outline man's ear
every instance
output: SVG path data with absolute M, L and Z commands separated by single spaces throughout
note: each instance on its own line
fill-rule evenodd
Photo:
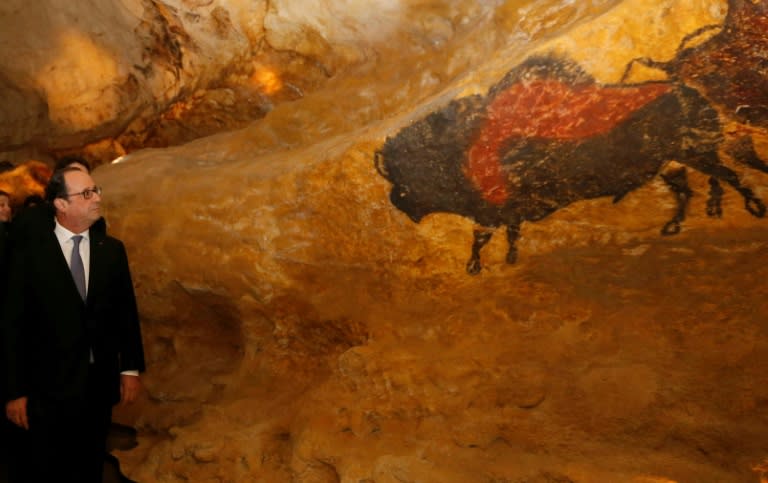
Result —
M 62 198 L 55 198 L 53 202 L 54 206 L 55 207 L 57 211 L 64 211 L 66 204 L 65 200 Z

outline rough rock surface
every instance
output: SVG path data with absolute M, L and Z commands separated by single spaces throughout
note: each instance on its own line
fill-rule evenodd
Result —
M 338 76 L 357 77 L 361 85 L 356 95 L 363 97 L 370 78 L 399 79 L 401 71 L 419 71 L 401 95 L 426 95 L 501 45 L 535 38 L 611 3 L 603 0 L 573 6 L 554 1 L 529 6 L 526 2 L 449 2 L 332 0 L 315 2 L 310 9 L 302 0 L 252 1 L 230 0 L 88 0 L 66 5 L 54 0 L 40 0 L 32 6 L 21 0 L 10 0 L 0 5 L 0 99 L 5 109 L 0 114 L 0 153 L 10 160 L 45 159 L 71 153 L 83 154 L 98 165 L 140 148 L 175 145 L 219 132 L 241 128 L 272 111 L 275 106 L 304 97 Z M 415 55 L 444 52 L 449 48 L 453 53 L 448 65 L 435 65 L 429 55 L 422 55 L 416 66 L 398 61 Z M 369 111 L 370 117 L 386 113 L 386 105 Z M 392 59 L 390 65 L 380 65 L 378 59 Z M 396 97 L 388 101 L 398 106 L 403 100 Z M 537 22 L 544 15 L 546 27 Z
M 627 0 L 620 2 L 442 3 L 412 1 L 372 17 L 378 23 L 402 15 L 402 25 L 364 49 L 357 40 L 373 30 L 351 20 L 367 13 L 358 2 L 335 3 L 334 14 L 319 20 L 297 2 L 271 2 L 264 23 L 282 32 L 269 42 L 323 59 L 337 71 L 294 102 L 278 104 L 258 123 L 173 148 L 138 151 L 94 173 L 104 188 L 109 230 L 127 243 L 142 316 L 148 360 L 147 397 L 137 406 L 119 409 L 116 417 L 141 429 L 140 447 L 119 455 L 126 473 L 138 481 L 376 482 L 635 482 L 760 482 L 768 478 L 767 296 L 768 225 L 746 211 L 743 197 L 725 185 L 721 218 L 707 217 L 708 177 L 692 169 L 687 177 L 693 194 L 680 234 L 663 238 L 659 231 L 675 210 L 675 201 L 658 175 L 617 202 L 607 197 L 576 202 L 539 221 L 522 223 L 516 264 L 506 264 L 507 241 L 496 235 L 483 250 L 483 271 L 472 277 L 464 271 L 473 238 L 471 219 L 452 214 L 431 214 L 416 224 L 389 201 L 390 183 L 375 170 L 374 154 L 388 138 L 456 98 L 484 93 L 531 52 L 556 52 L 573 60 L 602 84 L 618 83 L 632 58 L 672 59 L 684 37 L 702 26 L 724 23 L 729 5 L 719 0 Z M 759 158 L 768 159 L 766 128 L 730 116 L 725 102 L 720 108 L 725 138 L 749 134 Z M 768 198 L 768 174 L 734 162 L 722 156 L 761 200 Z M 668 78 L 663 70 L 637 67 L 632 82 Z M 319 38 L 294 26 L 303 14 Z M 713 43 L 710 56 L 725 51 Z M 697 56 L 690 64 L 710 65 Z M 687 83 L 696 77 L 682 68 Z M 732 0 L 733 5 L 763 5 Z

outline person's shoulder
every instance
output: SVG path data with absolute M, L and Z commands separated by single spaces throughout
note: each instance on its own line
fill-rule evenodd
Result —
M 124 243 L 120 239 L 107 235 L 97 236 L 94 240 L 97 247 L 97 250 L 110 260 L 117 261 L 123 261 L 127 262 L 128 256 Z
M 105 235 L 107 234 L 107 228 L 106 221 L 104 217 L 100 217 L 91 227 L 91 230 L 98 234 Z
M 50 222 L 53 218 L 53 212 L 46 203 L 34 205 L 23 209 L 13 218 L 14 224 L 35 222 L 39 223 Z
M 123 244 L 122 240 L 121 240 L 114 236 L 104 233 L 100 233 L 102 234 L 95 234 L 94 236 L 98 239 L 106 243 L 113 244 L 118 244 L 122 245 Z
M 103 245 L 109 248 L 115 248 L 125 250 L 124 243 L 119 239 L 113 236 L 105 234 L 101 234 L 99 237 L 97 234 L 99 244 Z
M 54 228 L 53 214 L 47 204 L 41 204 L 28 207 L 20 211 L 14 218 L 10 228 L 10 233 L 12 238 L 18 241 L 24 242 L 37 235 L 46 233 Z

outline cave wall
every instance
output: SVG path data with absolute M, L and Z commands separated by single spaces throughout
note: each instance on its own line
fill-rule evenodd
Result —
M 149 350 L 148 400 L 124 414 L 146 434 L 139 448 L 123 455 L 135 477 L 151 480 L 377 481 L 759 481 L 766 456 L 763 375 L 766 368 L 764 226 L 761 205 L 768 179 L 759 162 L 767 156 L 765 128 L 753 119 L 739 118 L 728 103 L 706 93 L 720 87 L 696 76 L 691 63 L 726 62 L 723 49 L 765 16 L 763 4 L 704 2 L 623 2 L 601 15 L 585 15 L 554 35 L 503 49 L 424 98 L 401 76 L 395 91 L 378 66 L 365 79 L 341 77 L 289 106 L 278 106 L 260 124 L 176 148 L 131 154 L 122 163 L 96 170 L 96 179 L 107 187 L 110 230 L 128 242 Z M 586 134 L 558 123 L 575 117 L 572 110 L 551 120 L 544 109 L 523 124 L 492 110 L 502 94 L 529 95 L 525 82 L 549 81 L 578 111 Z M 495 185 L 472 182 L 471 143 L 481 132 L 501 134 L 488 140 L 509 151 L 480 158 L 487 173 L 513 166 L 528 198 L 512 190 L 494 202 Z M 480 252 L 480 273 L 466 273 L 476 229 L 501 225 Z M 751 191 L 752 198 L 701 167 L 699 154 L 720 174 L 727 165 Z M 509 264 L 505 222 L 522 212 L 516 259 Z M 605 140 L 572 165 L 566 152 L 596 132 Z M 710 175 L 723 181 L 722 216 L 711 216 Z M 664 234 L 687 188 L 692 194 L 678 233 Z M 571 174 L 601 174 L 598 193 L 585 184 L 554 185 Z M 423 196 L 407 205 L 391 193 L 415 178 Z M 623 144 L 626 122 L 653 135 L 639 144 Z M 637 65 L 622 79 L 630 60 L 643 56 L 670 63 L 663 68 Z M 740 25 L 727 25 L 739 5 L 757 10 Z M 593 104 L 606 91 L 623 96 L 607 108 Z M 532 73 L 520 67 L 531 57 L 548 59 Z M 666 102 L 690 87 L 694 101 Z M 684 38 L 704 25 L 724 25 L 688 40 Z M 679 180 L 684 167 L 686 176 L 676 193 L 664 179 Z M 684 154 L 668 165 L 669 145 Z M 704 124 L 670 124 L 681 116 Z M 397 92 L 398 108 L 383 109 Z M 375 107 L 390 114 L 372 120 Z M 727 79 L 745 87 L 735 74 Z
M 116 418 L 140 428 L 140 446 L 118 454 L 128 475 L 140 481 L 411 482 L 758 482 L 768 477 L 765 373 L 768 368 L 765 201 L 768 142 L 760 87 L 764 87 L 765 3 L 733 0 L 628 0 L 616 2 L 381 3 L 381 16 L 366 17 L 365 7 L 346 1 L 329 12 L 349 11 L 348 20 L 320 22 L 296 2 L 271 2 L 264 24 L 286 29 L 285 38 L 333 66 L 325 81 L 285 103 L 276 103 L 260 121 L 174 147 L 135 151 L 93 173 L 104 192 L 109 231 L 126 242 L 138 296 L 147 353 L 146 396 L 137 406 L 117 408 Z M 302 14 L 313 32 L 337 32 L 334 43 L 293 27 Z M 372 29 L 370 23 L 396 21 L 398 28 Z M 524 107 L 527 116 L 510 115 L 510 105 Z M 520 228 L 511 245 L 506 236 L 510 225 Z

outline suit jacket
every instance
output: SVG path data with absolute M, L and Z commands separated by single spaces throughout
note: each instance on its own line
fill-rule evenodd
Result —
M 60 246 L 53 231 L 53 219 L 50 218 L 49 229 L 36 232 L 21 243 L 14 243 L 10 259 L 7 296 L 3 314 L 3 334 L 7 371 L 7 400 L 25 396 L 51 401 L 76 402 L 85 399 L 88 376 L 96 379 L 100 397 L 106 403 L 113 404 L 119 401 L 120 371 L 145 369 L 137 307 L 125 249 L 123 243 L 100 230 L 90 229 L 90 267 L 87 299 L 84 303 L 78 292 Z M 89 362 L 92 350 L 94 363 Z

